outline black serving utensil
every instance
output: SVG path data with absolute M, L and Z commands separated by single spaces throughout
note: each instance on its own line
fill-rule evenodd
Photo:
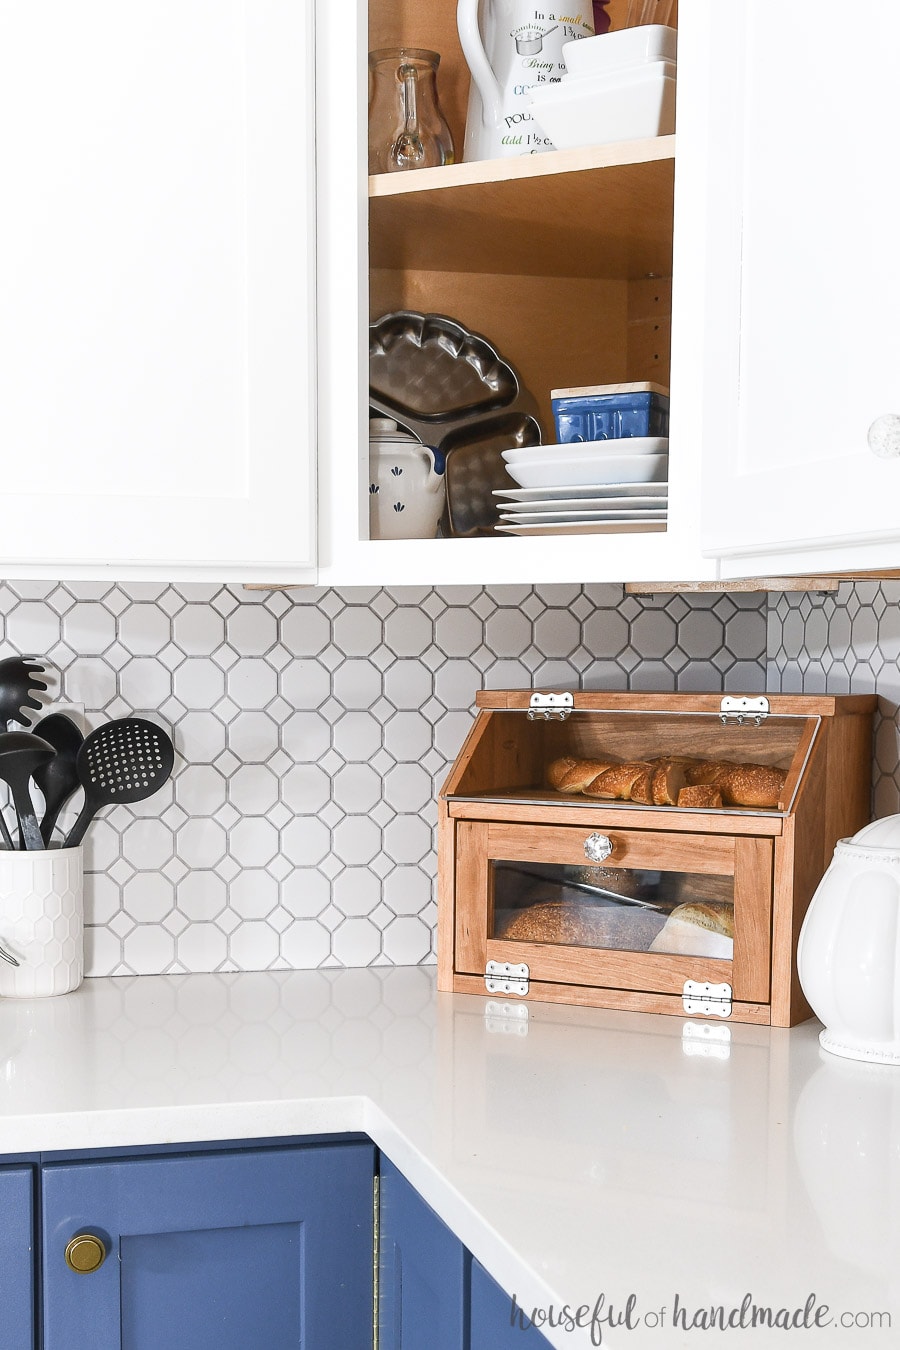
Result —
M 2 731 L 0 735 L 0 778 L 9 784 L 16 810 L 24 845 L 27 850 L 41 850 L 44 846 L 39 829 L 29 788 L 29 780 L 40 766 L 53 758 L 56 752 L 53 746 L 35 734 L 25 731 Z
M 48 685 L 34 677 L 45 674 L 45 667 L 27 658 L 12 656 L 0 659 L 0 723 L 5 730 L 8 721 L 15 721 L 26 727 L 30 727 L 32 720 L 22 709 L 27 708 L 40 711 L 41 703 L 32 695 L 35 690 L 45 691 Z
M 71 718 L 62 713 L 50 713 L 35 725 L 34 732 L 48 742 L 56 751 L 54 758 L 40 765 L 31 776 L 44 797 L 45 809 L 40 825 L 40 830 L 44 846 L 48 846 L 61 809 L 80 785 L 77 767 L 77 754 L 85 738 Z
M 1 809 L 0 811 L 0 838 L 2 838 L 5 849 L 11 850 L 15 847 Z
M 122 803 L 127 804 L 149 798 L 167 781 L 174 765 L 174 748 L 168 735 L 157 725 L 144 719 L 130 717 L 108 722 L 88 735 L 77 752 L 76 765 L 79 780 L 84 790 L 84 804 L 78 818 L 66 837 L 63 847 L 74 847 L 80 843 L 88 825 L 100 807 Z

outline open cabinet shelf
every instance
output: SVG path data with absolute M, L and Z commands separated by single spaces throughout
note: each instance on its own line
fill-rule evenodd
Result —
M 670 136 L 504 160 L 477 161 L 403 174 L 387 174 L 369 177 L 371 267 L 429 269 L 456 272 L 630 280 L 650 276 L 668 276 L 671 270 L 673 216 L 659 205 L 673 200 L 675 136 Z
M 650 580 L 715 576 L 715 564 L 696 556 L 697 503 L 693 449 L 674 393 L 670 457 L 668 531 L 609 535 L 368 540 L 369 464 L 365 422 L 368 405 L 367 325 L 397 310 L 445 316 L 485 339 L 509 363 L 536 404 L 544 445 L 556 443 L 550 391 L 561 388 L 634 382 L 671 386 L 672 282 L 676 210 L 675 135 L 497 160 L 469 161 L 406 173 L 354 176 L 325 158 L 319 166 L 332 224 L 320 239 L 321 302 L 329 318 L 320 363 L 328 409 L 320 421 L 321 544 L 319 582 L 330 585 L 467 584 Z M 353 139 L 362 171 L 366 153 L 365 52 L 399 45 L 423 47 L 440 53 L 439 94 L 459 157 L 462 153 L 470 77 L 458 40 L 455 5 L 449 0 L 371 0 L 350 21 L 357 44 L 357 102 L 348 107 L 345 72 L 335 57 L 319 85 L 331 133 L 343 146 Z M 345 52 L 349 36 L 345 19 L 325 13 L 323 39 Z M 358 442 L 346 421 L 348 377 L 358 382 Z M 623 26 L 627 7 L 623 0 L 610 4 L 614 27 Z

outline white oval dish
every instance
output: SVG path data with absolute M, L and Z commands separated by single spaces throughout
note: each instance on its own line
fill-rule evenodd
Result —
M 629 456 L 562 457 L 538 461 L 507 463 L 507 469 L 511 477 L 523 487 L 554 487 L 570 485 L 629 482 L 633 483 L 660 482 L 666 479 L 668 470 L 668 455 L 639 455 Z
M 588 459 L 600 456 L 664 455 L 668 453 L 668 437 L 629 437 L 620 438 L 513 447 L 503 452 L 505 463 L 537 461 L 548 458 L 550 453 L 557 453 L 562 457 L 574 459 Z

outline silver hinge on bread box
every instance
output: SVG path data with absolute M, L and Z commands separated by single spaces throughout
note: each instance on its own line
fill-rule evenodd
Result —
M 485 974 L 485 984 L 488 993 L 513 994 L 523 996 L 527 994 L 529 989 L 529 967 L 526 963 L 518 964 L 489 960 L 486 965 Z
M 714 984 L 686 979 L 683 988 L 683 1008 L 687 1014 L 726 1017 L 732 1014 L 732 988 L 728 983 Z
M 720 720 L 725 725 L 732 724 L 743 725 L 750 723 L 759 726 L 768 717 L 770 710 L 769 701 L 765 696 L 753 697 L 724 696 L 720 705 Z
M 558 720 L 563 721 L 568 717 L 574 706 L 574 698 L 572 692 L 567 691 L 557 693 L 551 692 L 547 693 L 539 692 L 533 693 L 530 699 L 530 705 L 526 715 L 529 720 Z

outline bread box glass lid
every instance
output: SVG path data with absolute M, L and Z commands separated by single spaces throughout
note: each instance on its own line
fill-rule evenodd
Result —
M 711 696 L 697 696 L 698 707 L 688 696 L 660 696 L 661 706 L 626 707 L 602 706 L 602 695 L 567 695 L 568 703 L 556 703 L 563 695 L 531 696 L 555 701 L 535 705 L 524 695 L 522 706 L 492 709 L 458 758 L 443 793 L 446 800 L 520 801 L 537 805 L 598 804 L 606 808 L 678 809 L 705 812 L 789 814 L 822 721 L 820 715 L 771 712 L 765 699 L 724 700 L 718 695 L 710 708 L 702 706 Z M 723 710 L 725 703 L 751 706 L 750 711 Z M 578 706 L 579 698 L 591 700 L 592 706 Z

